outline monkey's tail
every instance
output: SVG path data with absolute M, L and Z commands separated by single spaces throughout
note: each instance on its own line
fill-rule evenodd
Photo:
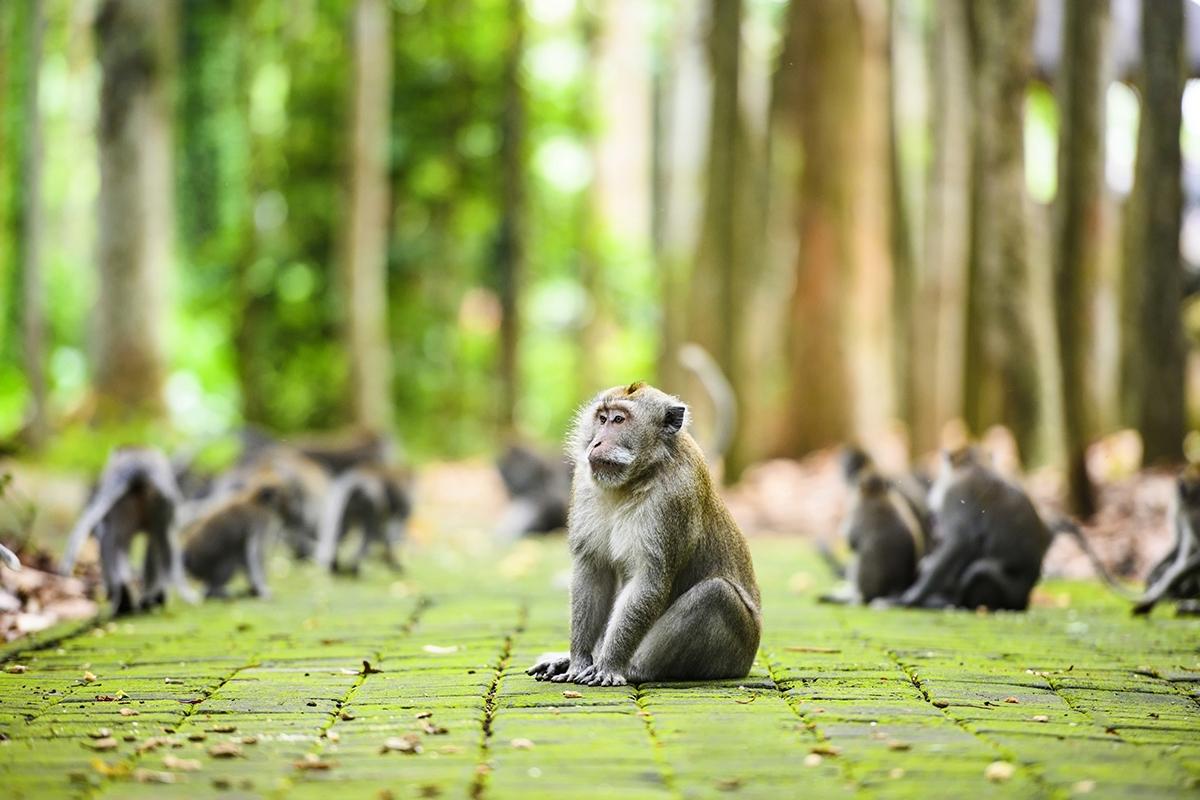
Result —
M 1114 593 L 1126 600 L 1138 600 L 1139 596 L 1132 593 L 1111 574 L 1092 548 L 1085 535 L 1073 521 L 1065 517 L 1059 517 L 1051 524 L 1051 530 L 1056 533 L 1064 533 L 1072 537 L 1083 551 L 1091 564 L 1094 570 Z
M 817 545 L 819 554 L 832 574 L 839 579 L 846 579 L 846 567 L 838 558 L 827 541 L 821 539 Z
M 737 400 L 732 386 L 716 361 L 703 347 L 694 343 L 686 343 L 679 350 L 678 357 L 680 364 L 694 374 L 710 397 L 714 406 L 715 416 L 711 445 L 706 449 L 710 462 L 720 461 L 728 451 L 733 441 L 737 418 Z
M 15 553 L 0 543 L 0 561 L 10 569 L 18 572 L 21 568 L 21 564 Z
M 319 566 L 327 569 L 333 567 L 338 545 L 338 535 L 347 505 L 353 492 L 361 487 L 363 476 L 356 470 L 350 470 L 337 477 L 332 483 L 326 495 L 321 513 L 314 559 Z

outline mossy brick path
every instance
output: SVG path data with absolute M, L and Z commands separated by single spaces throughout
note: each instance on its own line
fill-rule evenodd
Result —
M 473 557 L 447 547 L 417 547 L 402 579 L 372 567 L 358 580 L 332 578 L 276 560 L 273 599 L 187 606 L 114 624 L 61 629 L 0 651 L 0 733 L 0 796 L 105 798 L 190 796 L 335 797 L 723 797 L 1147 797 L 1200 797 L 1200 623 L 1162 610 L 1149 620 L 1131 620 L 1123 605 L 1092 584 L 1051 584 L 1043 589 L 1044 605 L 1025 615 L 878 611 L 818 606 L 812 597 L 828 581 L 809 548 L 795 540 L 758 539 L 753 544 L 764 596 L 766 626 L 761 656 L 748 679 L 701 685 L 590 688 L 536 683 L 522 672 L 542 651 L 566 649 L 565 544 L 552 539 Z M 421 753 L 380 752 L 387 739 L 417 733 Z M 1011 778 L 995 783 L 984 776 L 989 763 L 1011 763 Z M 237 742 L 241 756 L 217 759 L 207 751 L 224 742 Z M 166 757 L 199 761 L 196 771 L 166 770 Z M 92 751 L 101 728 L 111 729 L 115 749 Z M 418 712 L 433 712 L 427 724 L 446 733 L 423 732 Z M 297 768 L 310 754 L 329 769 Z M 175 784 L 145 782 L 169 771 Z M 144 747 L 153 736 L 169 739 L 155 750 Z

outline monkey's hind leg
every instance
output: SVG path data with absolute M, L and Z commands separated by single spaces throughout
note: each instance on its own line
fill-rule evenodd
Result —
M 994 559 L 981 559 L 972 563 L 964 573 L 959 584 L 958 606 L 969 609 L 985 607 L 991 610 L 1024 610 L 1028 608 L 1029 588 L 1023 582 L 1005 572 L 1002 564 Z
M 630 683 L 671 680 L 707 680 L 743 677 L 748 673 L 757 652 L 761 629 L 759 615 L 751 610 L 741 591 L 725 578 L 713 578 L 697 584 L 678 598 L 654 624 L 632 657 L 627 677 Z
M 106 521 L 96 528 L 100 544 L 100 556 L 103 579 L 113 615 L 119 616 L 134 612 L 137 608 L 132 586 L 132 572 L 127 555 L 127 543 L 123 543 L 116 527 Z

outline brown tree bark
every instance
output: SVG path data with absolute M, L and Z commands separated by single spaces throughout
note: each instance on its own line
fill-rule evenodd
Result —
M 996 423 L 1010 427 L 1023 457 L 1028 457 L 1036 449 L 1039 417 L 1039 384 L 1030 311 L 1031 296 L 1023 141 L 1025 94 L 1031 72 L 1031 40 L 1035 9 L 1034 0 L 998 0 L 968 4 L 974 59 L 973 85 L 975 100 L 974 151 L 965 407 L 968 426 L 977 433 Z
M 1122 390 L 1126 418 L 1140 431 L 1143 442 L 1143 461 L 1149 463 L 1180 461 L 1185 427 L 1184 389 L 1185 349 L 1181 316 L 1182 278 L 1179 244 L 1182 202 L 1180 133 L 1185 51 L 1183 41 L 1184 17 L 1182 0 L 1159 0 L 1142 4 L 1142 36 L 1143 70 L 1140 77 L 1142 98 L 1134 188 L 1128 209 L 1126 250 L 1122 291 Z
M 1094 335 L 1091 312 L 1104 241 L 1105 175 L 1104 105 L 1109 79 L 1107 52 L 1109 9 L 1107 0 L 1065 0 L 1062 53 L 1057 91 L 1061 110 L 1058 151 L 1058 191 L 1056 202 L 1055 304 L 1063 403 L 1063 433 L 1067 463 L 1069 510 L 1087 519 L 1094 513 L 1096 501 L 1086 462 L 1086 448 L 1095 425 L 1091 412 L 1093 389 L 1088 351 Z
M 102 76 L 98 130 L 100 185 L 97 253 L 100 287 L 95 311 L 94 382 L 101 419 L 162 412 L 163 346 L 162 342 L 167 280 L 171 271 L 172 203 L 170 80 L 172 76 L 174 2 L 170 0 L 104 0 L 95 19 Z
M 918 453 L 938 445 L 941 427 L 964 414 L 968 272 L 970 245 L 970 217 L 972 138 L 971 69 L 967 0 L 946 0 L 935 4 L 930 55 L 931 117 L 932 149 L 929 169 L 922 265 L 918 273 L 917 310 L 914 319 L 914 350 L 932 356 L 916 358 L 913 443 Z
M 388 178 L 392 68 L 391 9 L 385 0 L 357 0 L 353 14 L 354 53 L 349 205 L 342 270 L 344 333 L 350 365 L 350 393 L 355 423 L 375 431 L 389 431 L 392 426 L 392 359 L 388 327 L 387 252 L 390 196 Z
M 895 414 L 895 385 L 891 354 L 893 281 L 890 239 L 890 154 L 888 105 L 887 10 L 883 2 L 846 3 L 839 0 L 794 0 L 789 10 L 787 35 L 776 85 L 776 135 L 797 137 L 802 154 L 796 218 L 799 238 L 791 319 L 792 408 L 785 435 L 788 451 L 797 454 L 837 442 L 854 434 L 868 438 L 880 433 Z
M 507 0 L 508 28 L 502 69 L 503 109 L 500 121 L 500 160 L 502 211 L 496 247 L 497 282 L 501 310 L 499 374 L 500 387 L 499 422 L 502 432 L 510 434 L 515 431 L 520 378 L 519 347 L 520 328 L 519 299 L 525 260 L 525 232 L 524 139 L 526 114 L 524 90 L 520 78 L 520 65 L 524 49 L 525 13 L 523 0 Z

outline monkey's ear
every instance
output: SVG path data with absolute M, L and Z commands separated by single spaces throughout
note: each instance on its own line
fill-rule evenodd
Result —
M 664 429 L 671 434 L 678 433 L 683 427 L 686 419 L 687 407 L 682 404 L 669 406 L 666 412 L 664 420 Z

